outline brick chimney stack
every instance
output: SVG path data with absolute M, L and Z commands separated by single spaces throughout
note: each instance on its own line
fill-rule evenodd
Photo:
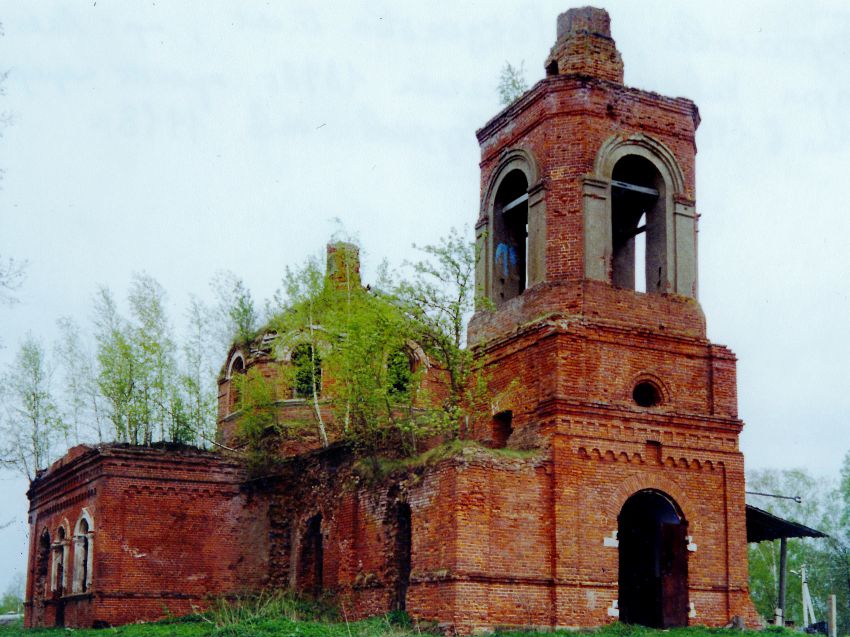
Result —
M 344 288 L 349 285 L 354 289 L 361 286 L 360 272 L 359 248 L 351 243 L 338 241 L 327 244 L 326 276 L 337 288 Z
M 557 39 L 546 61 L 546 75 L 561 75 L 574 74 L 588 76 L 623 84 L 623 63 L 610 32 L 610 17 L 604 9 L 589 7 L 573 8 L 559 15 L 557 22 Z

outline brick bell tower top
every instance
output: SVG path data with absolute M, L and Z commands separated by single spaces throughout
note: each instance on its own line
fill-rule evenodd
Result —
M 557 22 L 557 40 L 550 53 L 545 65 L 547 75 L 570 74 L 577 74 L 595 77 L 623 84 L 623 61 L 610 32 L 610 17 L 605 10 L 592 7 L 573 8 L 559 15 Z
M 545 62 L 546 76 L 476 132 L 481 150 L 481 204 L 475 232 L 480 255 L 475 276 L 479 291 L 490 302 L 471 319 L 468 342 L 475 344 L 505 335 L 543 316 L 559 315 L 704 338 L 704 318 L 697 300 L 697 215 L 695 209 L 695 133 L 700 119 L 693 101 L 623 86 L 623 61 L 611 36 L 609 14 L 603 9 L 582 6 L 559 15 L 556 41 Z

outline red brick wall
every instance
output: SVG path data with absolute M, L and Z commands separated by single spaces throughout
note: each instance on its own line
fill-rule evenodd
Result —
M 169 612 L 180 615 L 207 603 L 209 597 L 262 586 L 267 573 L 265 546 L 268 534 L 255 521 L 265 519 L 261 504 L 251 500 L 239 487 L 243 476 L 238 466 L 211 453 L 194 450 L 158 449 L 109 446 L 97 448 L 78 448 L 34 482 L 30 492 L 31 535 L 37 538 L 46 527 L 54 538 L 56 529 L 66 518 L 73 526 L 85 506 L 93 518 L 93 566 L 91 590 L 84 595 L 70 595 L 50 602 L 45 612 L 41 612 L 43 594 L 34 589 L 35 543 L 31 543 L 27 615 L 27 625 L 50 625 L 56 622 L 56 608 L 63 605 L 66 626 L 90 626 L 97 622 L 116 624 L 158 618 Z M 72 548 L 68 563 L 74 564 Z

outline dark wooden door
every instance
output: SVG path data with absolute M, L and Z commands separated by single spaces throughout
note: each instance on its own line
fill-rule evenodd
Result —
M 660 564 L 662 611 L 662 627 L 667 628 L 672 627 L 687 626 L 688 622 L 689 603 L 688 590 L 688 561 L 686 536 L 687 532 L 687 526 L 683 524 L 661 523 Z

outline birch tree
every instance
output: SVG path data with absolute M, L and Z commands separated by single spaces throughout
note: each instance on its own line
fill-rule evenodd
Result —
M 29 335 L 21 346 L 17 355 L 3 377 L 5 411 L 2 422 L 0 462 L 32 480 L 38 470 L 46 468 L 50 462 L 64 451 L 63 440 L 66 428 L 51 389 L 52 372 L 41 344 Z

